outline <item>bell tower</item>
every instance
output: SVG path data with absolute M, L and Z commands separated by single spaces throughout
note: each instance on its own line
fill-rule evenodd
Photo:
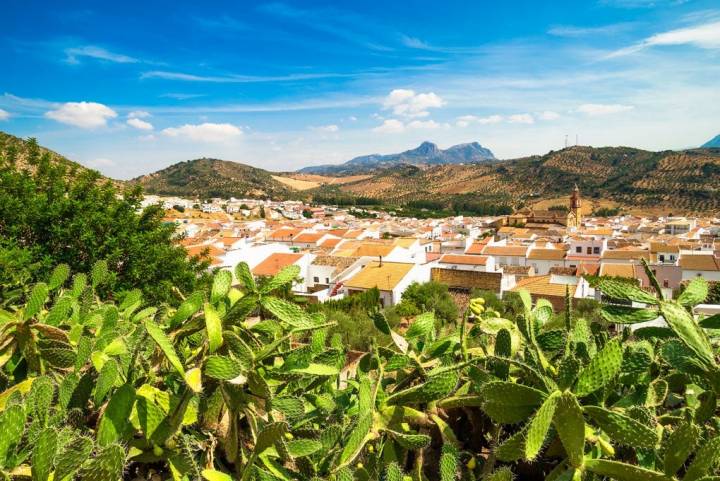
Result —
M 582 215 L 581 211 L 582 201 L 580 197 L 579 187 L 576 184 L 570 197 L 570 202 L 568 215 L 567 220 L 567 228 L 580 228 L 582 219 Z

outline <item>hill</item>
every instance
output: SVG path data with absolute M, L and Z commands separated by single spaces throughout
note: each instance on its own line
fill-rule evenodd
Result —
M 10 160 L 16 164 L 19 168 L 32 171 L 35 168 L 33 158 L 39 158 L 40 156 L 47 155 L 52 163 L 64 166 L 68 170 L 68 175 L 72 175 L 81 171 L 93 170 L 87 168 L 76 162 L 72 161 L 61 155 L 49 149 L 38 145 L 36 141 L 29 139 L 25 140 L 0 131 L 0 156 Z
M 700 147 L 704 148 L 720 148 L 720 135 L 717 135 L 712 139 L 707 142 Z
M 214 159 L 202 158 L 178 163 L 156 172 L 133 179 L 129 183 L 141 185 L 145 192 L 152 194 L 205 198 L 217 197 L 288 198 L 295 198 L 297 190 L 275 179 L 271 173 L 265 170 L 236 162 Z
M 373 170 L 390 168 L 405 164 L 417 166 L 425 166 L 479 162 L 495 160 L 493 153 L 488 149 L 476 142 L 456 145 L 444 150 L 440 149 L 436 144 L 429 142 L 423 142 L 419 147 L 396 154 L 383 155 L 379 154 L 373 154 L 354 158 L 342 164 L 311 166 L 300 169 L 299 173 L 318 174 L 348 175 L 368 172 Z
M 543 155 L 504 161 L 496 161 L 464 165 L 442 165 L 425 168 L 403 165 L 377 172 L 373 177 L 337 186 L 325 186 L 311 191 L 316 198 L 329 199 L 335 196 L 360 196 L 401 204 L 431 200 L 440 205 L 460 199 L 479 202 L 502 203 L 518 206 L 567 195 L 576 183 L 586 199 L 610 200 L 620 206 L 646 208 L 660 207 L 673 212 L 699 213 L 717 211 L 720 207 L 720 151 L 704 149 L 681 151 L 652 152 L 626 147 L 609 147 L 599 148 L 576 146 Z

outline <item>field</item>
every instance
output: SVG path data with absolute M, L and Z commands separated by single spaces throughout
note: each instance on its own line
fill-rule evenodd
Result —
M 370 175 L 356 175 L 339 177 L 327 176 L 312 174 L 303 174 L 289 173 L 284 175 L 272 175 L 273 179 L 286 185 L 296 190 L 302 191 L 320 187 L 324 185 L 341 185 L 363 180 L 373 177 Z

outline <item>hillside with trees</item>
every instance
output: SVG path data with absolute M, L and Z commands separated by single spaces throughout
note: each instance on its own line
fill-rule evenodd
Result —
M 245 198 L 291 198 L 297 196 L 297 191 L 273 178 L 273 174 L 265 170 L 240 163 L 215 159 L 203 158 L 177 163 L 157 172 L 136 178 L 129 182 L 132 185 L 140 185 L 146 193 L 165 195 L 173 195 L 194 198 L 230 197 Z
M 0 153 L 0 261 L 0 273 L 6 274 L 0 281 L 0 292 L 22 294 L 22 286 L 30 280 L 45 277 L 56 264 L 64 263 L 76 271 L 87 272 L 99 260 L 105 260 L 111 273 L 107 285 L 110 290 L 117 292 L 139 288 L 149 300 L 177 303 L 178 299 L 172 286 L 187 294 L 202 284 L 206 263 L 186 260 L 186 251 L 173 243 L 175 227 L 163 221 L 164 212 L 158 205 L 142 209 L 140 188 L 135 187 L 120 191 L 115 184 L 95 171 L 84 168 L 37 146 L 34 140 L 6 145 Z
M 461 195 L 480 201 L 504 201 L 516 206 L 543 199 L 566 195 L 576 183 L 586 198 L 612 200 L 623 206 L 636 207 L 649 207 L 664 206 L 678 213 L 707 213 L 720 209 L 720 153 L 717 149 L 653 152 L 624 147 L 610 147 L 598 148 L 577 146 L 543 155 L 511 160 L 467 165 L 445 165 L 427 168 L 408 165 L 381 171 L 371 178 L 336 186 L 325 186 L 309 192 L 321 197 L 336 195 L 360 196 L 401 203 L 431 199 L 440 202 L 451 201 Z

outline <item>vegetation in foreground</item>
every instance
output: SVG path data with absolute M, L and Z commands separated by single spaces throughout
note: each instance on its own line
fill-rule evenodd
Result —
M 80 272 L 88 272 L 97 260 L 106 260 L 112 273 L 103 286 L 105 294 L 140 288 L 149 301 L 178 304 L 173 288 L 189 293 L 208 280 L 204 274 L 208 263 L 186 259 L 186 250 L 172 242 L 176 226 L 163 222 L 164 213 L 160 205 L 141 209 L 142 196 L 139 187 L 120 192 L 115 185 L 95 172 L 81 167 L 39 147 L 34 140 L 11 142 L 0 136 L 0 277 L 0 297 L 6 299 L 12 295 L 22 295 L 30 280 L 42 279 L 49 274 L 54 266 L 63 263 Z
M 244 263 L 236 268 L 241 287 L 233 287 L 230 272 L 218 271 L 209 290 L 191 293 L 178 308 L 147 306 L 139 290 L 130 291 L 119 302 L 103 300 L 103 287 L 110 278 L 105 262 L 98 262 L 90 273 L 71 276 L 67 265 L 59 265 L 45 282 L 35 284 L 22 304 L 12 303 L 0 312 L 0 471 L 6 479 L 115 481 L 157 475 L 167 479 L 250 480 L 480 479 L 495 480 L 523 479 L 653 481 L 717 479 L 720 456 L 720 421 L 717 397 L 720 390 L 720 367 L 717 362 L 719 316 L 696 320 L 690 310 L 707 296 L 707 285 L 700 279 L 693 281 L 675 302 L 611 279 L 598 281 L 610 302 L 602 308 L 602 320 L 587 322 L 569 310 L 555 317 L 548 302 L 521 294 L 522 311 L 515 321 L 505 319 L 478 299 L 470 302 L 472 316 L 438 330 L 433 312 L 420 314 L 404 332 L 393 331 L 382 313 L 371 314 L 379 340 L 355 362 L 347 366 L 345 347 L 322 313 L 309 313 L 280 296 L 299 273 L 294 266 L 257 286 Z M 661 317 L 668 327 L 644 327 L 630 333 L 629 325 Z M 629 307 L 631 302 L 644 303 L 646 308 Z

